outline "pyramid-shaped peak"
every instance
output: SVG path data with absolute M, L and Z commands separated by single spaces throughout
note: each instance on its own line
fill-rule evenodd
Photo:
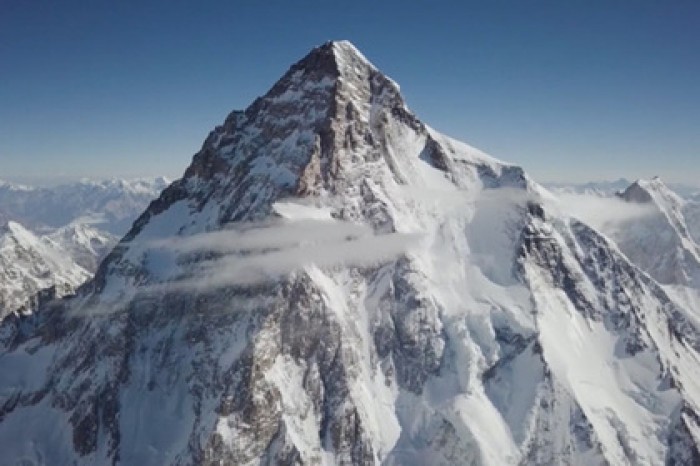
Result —
M 7 235 L 8 237 L 13 239 L 17 242 L 24 245 L 33 245 L 40 240 L 30 231 L 22 225 L 20 223 L 10 220 L 0 227 L 0 235 Z
M 657 204 L 677 208 L 683 204 L 682 199 L 665 184 L 659 176 L 655 176 L 650 179 L 638 179 L 627 188 L 620 196 L 628 202 L 645 203 L 655 202 Z
M 635 182 L 643 187 L 650 189 L 667 189 L 665 185 L 660 176 L 655 176 L 650 179 L 639 179 Z
M 377 69 L 350 41 L 344 40 L 338 41 L 329 41 L 313 49 L 303 58 L 290 68 L 292 72 L 303 71 L 306 73 L 321 73 L 335 77 L 341 76 L 351 72 L 356 72 L 359 70 L 375 70 Z
M 7 232 L 9 232 L 13 234 L 17 234 L 24 235 L 30 234 L 28 230 L 24 226 L 19 223 L 15 221 L 9 220 L 3 225 L 3 229 Z
M 331 41 L 327 43 L 331 48 L 337 60 L 341 62 L 348 61 L 358 61 L 370 64 L 369 60 L 348 40 L 340 40 L 338 41 Z
M 671 190 L 663 181 L 659 176 L 655 176 L 650 179 L 639 179 L 634 182 L 631 186 L 636 186 L 649 192 L 654 192 L 664 194 L 664 195 L 673 194 Z
M 376 104 L 394 108 L 396 112 L 408 115 L 398 84 L 380 71 L 348 40 L 326 42 L 314 48 L 304 57 L 292 65 L 289 69 L 272 87 L 268 92 L 258 99 L 243 112 L 235 111 L 230 114 L 224 125 L 225 131 L 230 131 L 237 127 L 244 117 L 247 122 L 263 126 L 270 131 L 270 124 L 294 120 L 295 128 L 317 128 L 336 116 L 335 110 L 350 101 L 361 102 L 372 101 Z M 415 119 L 411 114 L 409 119 Z
M 625 189 L 620 196 L 628 202 L 645 203 L 649 203 L 653 201 L 653 198 L 650 191 L 650 181 L 642 179 L 638 179 Z

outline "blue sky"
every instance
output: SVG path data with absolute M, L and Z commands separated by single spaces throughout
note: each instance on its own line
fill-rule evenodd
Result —
M 84 176 L 180 175 L 208 133 L 230 110 L 247 106 L 311 48 L 330 39 L 349 39 L 377 66 L 400 83 L 409 106 L 429 125 L 501 158 L 524 166 L 536 179 L 569 181 L 660 176 L 670 181 L 699 182 L 700 173 L 700 1 L 496 1 L 490 2 L 366 1 L 344 2 L 318 1 L 227 2 L 161 1 L 47 1 L 1 0 L 0 5 L 0 178 L 55 176 L 65 174 Z

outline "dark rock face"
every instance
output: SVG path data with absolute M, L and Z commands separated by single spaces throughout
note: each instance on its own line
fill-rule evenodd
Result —
M 641 187 L 639 183 L 633 183 L 625 190 L 620 194 L 620 197 L 628 202 L 633 202 L 643 204 L 647 203 L 651 203 L 653 199 L 649 192 L 645 188 Z
M 426 381 L 432 375 L 436 375 L 441 366 L 446 336 L 443 334 L 439 308 L 430 296 L 421 293 L 419 284 L 425 279 L 420 270 L 407 259 L 402 259 L 396 264 L 390 281 L 383 295 L 379 299 L 378 320 L 374 335 L 377 353 L 384 366 L 390 368 L 391 375 L 396 377 L 400 386 L 416 394 L 421 394 Z
M 315 49 L 246 110 L 233 112 L 209 136 L 184 175 L 151 204 L 77 297 L 44 306 L 35 316 L 9 318 L 0 327 L 0 372 L 9 376 L 0 383 L 0 445 L 11 462 L 24 458 L 40 463 L 49 457 L 70 464 L 561 464 L 593 463 L 683 464 L 698 457 L 693 435 L 698 426 L 691 360 L 698 336 L 694 323 L 654 280 L 640 273 L 605 238 L 583 224 L 553 217 L 522 169 L 501 163 L 425 127 L 406 107 L 395 83 L 380 73 L 349 42 L 331 42 Z M 299 254 L 273 243 L 261 248 L 217 249 L 212 233 L 280 220 L 279 202 L 293 202 L 297 209 L 342 226 L 354 222 L 368 226 L 366 245 L 320 267 L 309 260 L 262 281 L 207 284 L 202 272 L 233 258 L 241 261 L 273 252 Z M 598 358 L 600 346 L 609 345 L 623 377 L 640 377 L 630 382 L 577 380 L 568 369 L 570 347 L 555 338 L 571 327 L 598 339 L 585 348 Z M 168 261 L 167 244 L 175 238 L 211 238 L 205 249 L 177 253 Z M 619 395 L 620 412 L 583 392 L 584 384 Z M 389 242 L 371 242 L 377 238 L 404 241 L 415 236 L 412 246 L 388 255 Z M 640 436 L 639 418 L 656 441 Z M 343 249 L 353 240 L 346 238 L 334 246 Z M 44 426 L 65 436 L 47 436 Z

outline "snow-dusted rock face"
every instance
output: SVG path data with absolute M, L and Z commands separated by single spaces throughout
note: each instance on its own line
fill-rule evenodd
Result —
M 111 234 L 123 236 L 134 220 L 169 183 L 167 179 L 160 177 L 152 179 L 85 181 L 51 187 L 33 187 L 0 182 L 0 220 L 4 217 L 8 220 L 14 220 L 33 230 L 61 228 L 69 224 L 78 222 L 99 224 L 99 228 Z
M 516 168 L 425 127 L 406 107 L 395 83 L 384 76 L 348 42 L 331 42 L 313 50 L 247 110 L 233 113 L 208 138 L 184 175 L 151 204 L 77 297 L 47 306 L 33 316 L 8 318 L 0 328 L 0 452 L 10 464 L 21 461 L 43 464 L 640 464 L 698 464 L 700 437 L 700 339 L 697 310 L 675 304 L 658 283 L 637 268 L 604 237 L 575 219 L 550 212 L 551 196 Z
M 700 244 L 700 195 L 697 199 L 693 198 L 688 200 L 684 205 L 683 212 L 688 228 L 689 233 L 697 244 Z
M 42 237 L 43 241 L 58 249 L 65 251 L 72 259 L 76 263 L 81 267 L 93 274 L 96 270 L 99 263 L 107 254 L 118 241 L 118 237 L 106 231 L 101 230 L 92 225 L 78 222 L 66 225 L 47 234 Z
M 686 221 L 686 213 L 690 214 L 689 218 L 694 221 L 692 210 L 687 208 L 689 201 L 685 201 L 672 191 L 658 178 L 648 180 L 638 180 L 620 194 L 621 198 L 630 203 L 649 206 L 648 214 L 620 223 L 616 229 L 610 233 L 623 252 L 637 265 L 663 284 L 682 285 L 700 289 L 700 248 L 695 240 L 690 223 Z
M 0 268 L 0 319 L 14 311 L 29 312 L 37 307 L 40 302 L 73 293 L 76 288 L 92 277 L 100 261 L 118 241 L 119 237 L 112 232 L 124 233 L 132 222 L 168 183 L 164 178 L 134 180 L 85 181 L 48 188 L 39 188 L 0 182 L 0 225 L 7 225 L 2 231 L 3 250 Z
M 9 222 L 0 228 L 0 320 L 12 312 L 28 313 L 35 309 L 40 302 L 74 293 L 77 287 L 90 278 L 91 274 L 82 267 L 75 263 L 65 249 L 51 242 L 37 236 L 16 222 Z
M 100 260 L 105 257 L 118 240 L 115 236 L 87 225 L 78 223 L 59 228 L 43 235 L 38 235 L 16 222 L 10 221 L 0 228 L 0 320 L 12 312 L 29 313 L 38 308 L 42 302 L 47 302 L 53 299 L 72 294 L 83 284 L 92 277 Z

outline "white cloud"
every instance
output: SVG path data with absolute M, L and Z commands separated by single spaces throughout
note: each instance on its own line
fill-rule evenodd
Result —
M 169 249 L 182 254 L 201 252 L 229 253 L 291 247 L 299 244 L 342 241 L 372 234 L 372 230 L 364 225 L 345 222 L 304 219 L 295 221 L 282 220 L 230 225 L 227 229 L 209 232 L 186 237 L 174 237 L 151 242 L 151 246 Z
M 239 225 L 223 230 L 195 235 L 190 237 L 161 240 L 152 243 L 153 247 L 169 250 L 181 255 L 196 253 L 214 253 L 221 256 L 215 259 L 198 262 L 188 273 L 189 277 L 164 286 L 168 288 L 190 289 L 200 291 L 229 285 L 253 285 L 276 279 L 307 266 L 331 267 L 340 265 L 351 266 L 366 266 L 381 263 L 404 254 L 420 238 L 416 235 L 396 233 L 376 236 L 369 226 L 352 223 L 329 220 L 302 219 L 293 221 L 287 220 L 278 220 L 271 222 Z
M 628 203 L 616 197 L 605 197 L 593 195 L 565 193 L 557 195 L 558 207 L 562 213 L 579 219 L 600 231 L 606 232 L 624 223 L 653 215 L 659 212 L 653 204 Z

